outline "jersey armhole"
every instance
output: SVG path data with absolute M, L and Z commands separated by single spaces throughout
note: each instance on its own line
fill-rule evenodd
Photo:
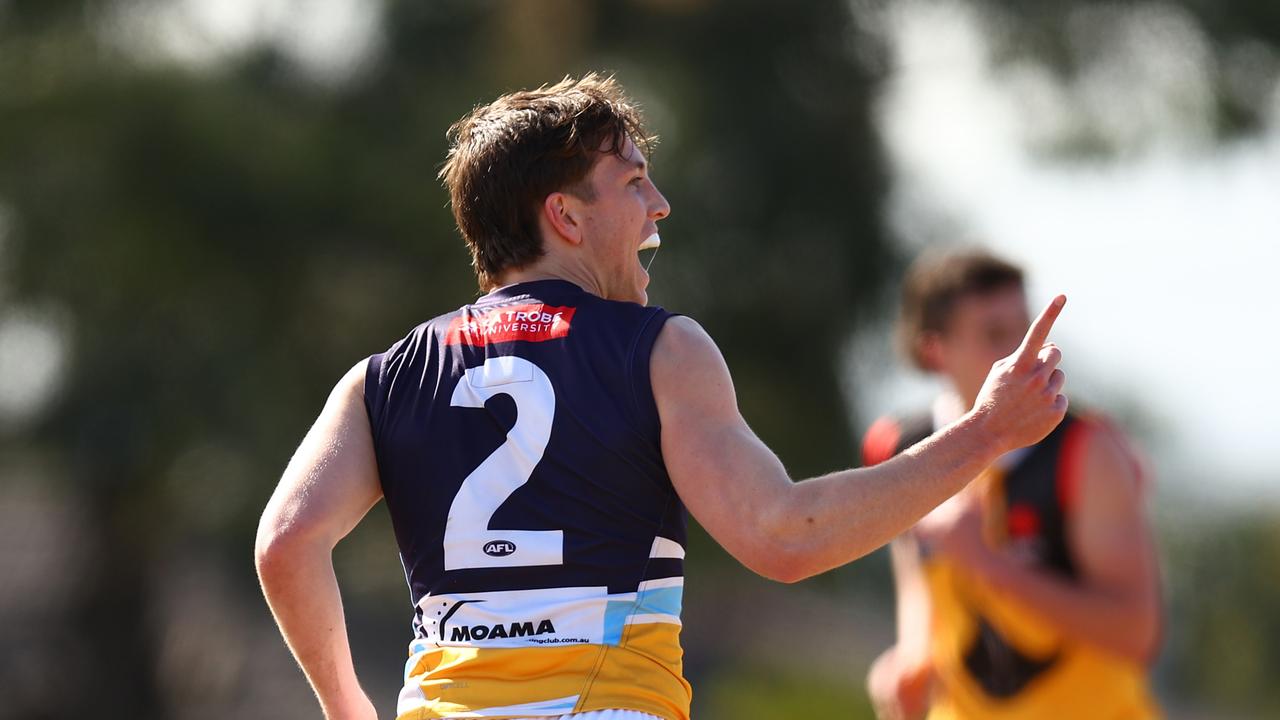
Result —
M 862 445 L 862 462 L 864 467 L 874 466 L 888 460 L 897 454 L 902 435 L 901 425 L 895 419 L 888 417 L 882 417 L 874 422 L 865 433 Z
M 1058 456 L 1055 477 L 1055 487 L 1059 506 L 1065 516 L 1073 511 L 1077 503 L 1081 476 L 1086 452 L 1092 429 L 1089 422 L 1077 418 L 1065 431 Z
M 378 353 L 368 357 L 366 361 L 366 369 L 362 392 L 365 407 L 375 447 L 378 445 L 377 440 L 379 432 L 379 421 L 383 405 L 383 397 L 381 391 L 381 372 L 384 354 Z
M 1058 500 L 1065 513 L 1069 512 L 1078 500 L 1084 454 L 1091 439 L 1096 433 L 1108 433 L 1118 445 L 1133 471 L 1137 492 L 1144 497 L 1148 493 L 1151 474 L 1142 456 L 1125 434 L 1119 430 L 1111 419 L 1103 415 L 1092 415 L 1087 418 L 1079 418 L 1067 429 L 1059 455 L 1056 483 Z
M 627 375 L 630 379 L 632 401 L 631 404 L 633 421 L 638 429 L 645 433 L 653 432 L 655 437 L 660 436 L 661 422 L 652 388 L 650 373 L 651 357 L 657 337 L 667 320 L 678 315 L 667 312 L 661 308 L 651 308 L 651 313 L 645 321 L 635 339 L 629 352 L 629 366 Z
M 412 347 L 411 339 L 424 326 L 419 326 L 413 333 L 397 341 L 383 352 L 371 355 L 367 358 L 363 391 L 364 402 L 376 451 L 379 446 L 379 439 L 389 398 L 388 373 L 393 371 L 403 359 L 404 350 Z

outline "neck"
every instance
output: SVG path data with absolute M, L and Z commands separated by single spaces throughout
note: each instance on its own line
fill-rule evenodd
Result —
M 935 428 L 940 428 L 956 420 L 966 413 L 972 406 L 972 402 L 966 403 L 964 399 L 954 391 L 948 390 L 935 397 L 931 407 Z
M 954 397 L 956 401 L 962 404 L 963 408 L 962 412 L 972 408 L 976 400 L 978 394 L 981 388 L 981 383 L 975 386 L 962 386 L 953 380 L 951 383 L 951 393 Z
M 585 291 L 600 297 L 606 297 L 600 283 L 586 269 L 573 264 L 562 262 L 550 255 L 546 255 L 528 266 L 516 269 L 509 269 L 501 273 L 497 278 L 498 286 L 503 287 L 514 284 L 542 280 L 555 279 L 568 281 L 578 286 Z

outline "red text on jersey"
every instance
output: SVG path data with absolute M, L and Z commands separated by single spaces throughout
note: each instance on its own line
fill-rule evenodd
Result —
M 571 321 L 576 309 L 572 307 L 554 307 L 540 304 L 513 305 L 475 313 L 464 310 L 463 314 L 451 321 L 446 331 L 444 340 L 446 345 L 462 344 L 476 346 L 516 341 L 539 342 L 566 337 L 571 329 Z

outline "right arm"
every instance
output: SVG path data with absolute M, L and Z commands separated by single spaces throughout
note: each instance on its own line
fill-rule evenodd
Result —
M 377 717 L 373 706 L 357 680 L 351 655 L 342 604 L 331 555 L 336 543 L 348 534 L 381 497 L 370 427 L 363 400 L 364 361 L 351 369 L 336 386 L 315 423 L 289 463 L 260 521 L 255 552 L 257 569 L 265 597 L 287 643 L 317 695 L 326 718 L 333 720 L 371 720 Z
M 651 375 L 662 426 L 662 450 L 673 485 L 692 515 L 731 554 L 756 573 L 784 582 L 794 582 L 855 560 L 901 534 L 927 512 L 963 487 L 1003 452 L 1038 441 L 1063 419 L 1067 401 L 1059 394 L 1063 377 L 1055 368 L 1061 353 L 1044 342 L 1062 304 L 1056 300 L 1036 321 L 1019 351 L 995 365 L 973 409 L 960 419 L 891 460 L 872 467 L 841 471 L 798 483 L 791 480 L 776 455 L 752 432 L 739 412 L 731 378 L 718 348 L 699 325 L 681 316 L 667 322 L 654 345 Z

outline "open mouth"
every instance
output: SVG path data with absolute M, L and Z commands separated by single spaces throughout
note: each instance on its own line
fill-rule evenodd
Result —
M 644 240 L 638 248 L 639 261 L 647 275 L 661 244 L 659 234 L 655 232 Z

